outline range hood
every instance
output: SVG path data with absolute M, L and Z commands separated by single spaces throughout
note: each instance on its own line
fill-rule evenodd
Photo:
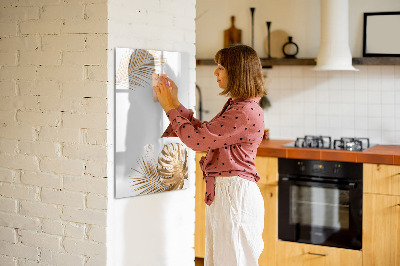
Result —
M 348 0 L 321 0 L 321 31 L 320 46 L 317 60 L 317 64 L 314 70 L 319 71 L 342 70 L 359 71 L 352 66 L 352 57 L 349 46 L 349 15 Z

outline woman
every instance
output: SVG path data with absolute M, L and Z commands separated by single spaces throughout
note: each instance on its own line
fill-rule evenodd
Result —
M 258 259 L 263 249 L 262 233 L 264 225 L 264 204 L 262 196 L 256 183 L 260 178 L 254 162 L 256 155 L 257 149 L 263 138 L 264 128 L 264 118 L 263 111 L 258 104 L 260 98 L 266 94 L 263 83 L 262 69 L 259 58 L 253 49 L 244 45 L 235 45 L 218 51 L 215 56 L 215 61 L 218 65 L 214 73 L 220 88 L 224 90 L 219 95 L 225 95 L 230 97 L 221 111 L 209 122 L 203 122 L 193 117 L 193 111 L 182 106 L 177 98 L 177 88 L 173 81 L 163 75 L 156 87 L 152 87 L 157 94 L 160 104 L 166 113 L 171 123 L 161 137 L 178 137 L 190 148 L 196 151 L 208 151 L 206 156 L 201 158 L 200 165 L 206 185 L 205 203 L 207 204 L 205 216 L 206 222 L 206 240 L 205 265 L 220 265 L 235 266 L 258 265 Z

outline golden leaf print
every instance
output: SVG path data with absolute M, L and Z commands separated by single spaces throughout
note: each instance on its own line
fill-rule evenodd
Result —
M 157 72 L 166 61 L 162 56 L 162 52 L 158 51 L 139 49 L 131 49 L 124 54 L 121 59 L 116 75 L 116 84 L 134 90 L 135 87 L 145 87 L 152 86 L 152 74 Z
M 183 188 L 185 178 L 188 179 L 187 154 L 182 144 L 176 143 L 171 143 L 164 146 L 158 159 L 159 166 L 157 165 L 153 158 L 153 145 L 146 145 L 146 154 L 139 159 L 138 162 L 140 170 L 132 169 L 141 175 L 133 178 L 132 185 L 134 191 L 138 191 L 140 195 L 151 194 L 165 191 L 169 191 Z
M 173 144 L 165 145 L 161 153 L 164 157 L 164 158 L 160 155 L 158 159 L 158 163 L 162 167 L 158 169 L 159 174 L 161 177 L 161 181 L 163 185 L 168 187 L 171 186 L 168 190 L 182 189 L 184 183 L 184 179 L 188 178 L 187 156 L 185 148 L 183 149 L 182 145 L 177 143 Z
M 132 169 L 137 172 L 141 175 L 137 177 L 133 177 L 132 186 L 134 191 L 140 191 L 137 195 L 143 195 L 156 193 L 165 191 L 170 188 L 164 186 L 161 181 L 159 174 L 158 176 L 157 166 L 154 160 L 145 160 L 143 157 L 138 160 L 140 170 Z

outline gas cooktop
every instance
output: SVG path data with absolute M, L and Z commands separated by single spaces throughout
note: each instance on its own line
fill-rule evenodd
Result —
M 344 137 L 337 139 L 332 142 L 331 137 L 329 136 L 317 136 L 307 135 L 303 137 L 298 137 L 295 142 L 289 143 L 282 146 L 288 147 L 305 148 L 330 149 L 336 150 L 357 151 L 362 151 L 366 150 L 370 148 L 375 145 L 370 145 L 369 138 Z

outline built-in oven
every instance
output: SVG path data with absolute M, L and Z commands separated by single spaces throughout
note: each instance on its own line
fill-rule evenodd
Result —
M 351 249 L 361 250 L 362 246 L 362 177 L 363 171 L 362 164 L 357 163 L 311 160 L 285 159 L 281 157 L 278 161 L 279 180 L 278 207 L 278 238 L 282 240 Z

